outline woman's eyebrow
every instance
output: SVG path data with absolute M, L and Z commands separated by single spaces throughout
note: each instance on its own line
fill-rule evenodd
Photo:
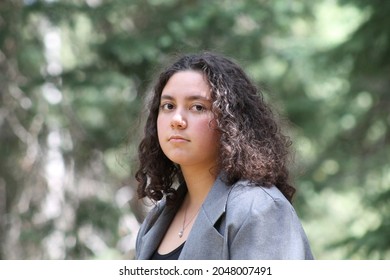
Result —
M 191 101 L 196 100 L 212 101 L 211 100 L 211 99 L 206 97 L 202 95 L 196 94 L 193 95 L 187 96 L 186 95 L 185 100 Z M 172 96 L 168 94 L 163 94 L 165 95 L 161 95 L 161 100 L 174 100 L 176 99 Z
M 197 100 L 210 101 L 210 98 L 208 98 L 202 95 L 192 95 L 188 96 L 184 99 L 192 101 L 193 100 Z
M 167 100 L 174 100 L 174 98 L 172 96 L 165 94 L 163 95 L 161 95 L 160 100 L 166 99 Z

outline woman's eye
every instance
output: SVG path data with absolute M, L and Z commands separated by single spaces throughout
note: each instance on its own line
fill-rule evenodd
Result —
M 206 109 L 203 105 L 195 104 L 197 105 L 193 105 L 192 107 L 194 111 L 201 112 L 205 111 Z
M 174 108 L 173 104 L 169 103 L 164 103 L 166 104 L 163 104 L 159 107 L 163 110 L 172 110 Z

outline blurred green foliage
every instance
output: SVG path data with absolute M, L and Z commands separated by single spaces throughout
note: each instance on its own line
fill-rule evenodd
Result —
M 265 89 L 266 97 L 280 112 L 294 141 L 295 163 L 292 167 L 298 192 L 295 203 L 317 259 L 385 259 L 390 257 L 389 201 L 390 197 L 389 76 L 390 68 L 389 21 L 390 2 L 363 0 L 242 1 L 170 0 L 60 0 L 54 1 L 32 0 L 1 0 L 0 8 L 0 259 L 60 259 L 133 258 L 136 232 L 147 210 L 134 196 L 135 183 L 132 176 L 136 165 L 136 149 L 140 137 L 145 95 L 159 69 L 177 53 L 211 50 L 230 56 L 242 65 L 256 82 Z

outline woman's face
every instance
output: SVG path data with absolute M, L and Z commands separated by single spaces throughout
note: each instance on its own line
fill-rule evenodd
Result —
M 210 88 L 204 75 L 200 72 L 189 70 L 176 73 L 169 79 L 162 92 L 160 100 L 160 107 L 157 120 L 158 139 L 161 147 L 165 155 L 172 161 L 180 165 L 182 168 L 186 166 L 209 168 L 215 167 L 218 155 L 219 135 L 213 124 L 213 114 L 211 110 L 212 104 Z

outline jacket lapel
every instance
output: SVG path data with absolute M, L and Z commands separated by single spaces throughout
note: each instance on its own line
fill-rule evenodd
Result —
M 216 224 L 225 212 L 227 200 L 231 187 L 229 187 L 218 177 L 205 200 L 184 246 L 179 259 L 223 259 L 227 258 L 227 245 L 224 231 L 224 227 L 220 229 Z
M 142 244 L 147 244 L 144 246 L 140 246 L 141 252 L 140 250 L 138 259 L 150 259 L 153 254 L 158 247 L 177 211 L 180 206 L 183 199 L 187 191 L 186 187 L 183 185 L 178 188 L 178 201 L 174 207 L 166 207 L 166 201 L 161 201 L 158 206 L 157 212 L 153 215 L 149 224 L 147 227 L 149 229 L 146 233 L 142 238 Z
M 170 210 L 164 207 L 162 212 L 159 216 L 154 225 L 150 225 L 150 229 L 142 238 L 142 243 L 148 246 L 142 246 L 139 255 L 138 259 L 150 259 L 152 255 L 157 248 L 160 243 L 162 238 L 168 227 L 174 215 L 173 211 L 167 211 Z

